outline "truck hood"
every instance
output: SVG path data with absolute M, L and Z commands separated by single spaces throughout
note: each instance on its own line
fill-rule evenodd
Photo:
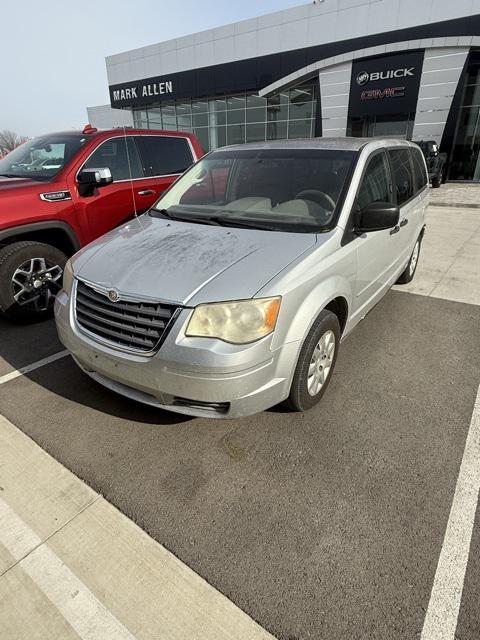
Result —
M 116 290 L 122 294 L 144 299 L 158 299 L 192 306 L 201 302 L 250 298 L 265 284 L 290 263 L 316 244 L 316 235 L 265 231 L 163 220 L 145 215 L 107 234 L 77 253 L 72 261 L 75 277 Z

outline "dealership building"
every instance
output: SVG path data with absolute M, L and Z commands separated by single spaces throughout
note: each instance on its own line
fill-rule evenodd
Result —
M 88 108 L 89 120 L 97 126 L 130 126 L 194 131 L 206 150 L 230 144 L 288 138 L 323 136 L 391 136 L 419 140 L 435 140 L 448 155 L 448 180 L 480 181 L 480 0 L 319 0 L 300 6 L 110 56 L 106 60 L 111 105 Z

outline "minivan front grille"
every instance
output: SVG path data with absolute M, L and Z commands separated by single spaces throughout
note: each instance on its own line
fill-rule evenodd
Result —
M 167 327 L 178 307 L 164 303 L 123 300 L 112 302 L 107 296 L 81 281 L 77 281 L 76 296 L 76 320 L 80 327 L 102 340 L 111 343 L 124 349 L 146 353 L 155 350 L 160 343 Z

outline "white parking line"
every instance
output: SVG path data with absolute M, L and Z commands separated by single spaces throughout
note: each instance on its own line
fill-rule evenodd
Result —
M 433 586 L 420 640 L 454 640 L 462 594 L 480 486 L 480 388 L 479 386 L 473 412 L 449 518 L 434 580 Z
M 23 569 L 56 607 L 83 640 L 96 640 L 100 638 L 107 640 L 133 640 L 134 636 L 118 620 L 95 596 L 86 586 L 58 557 L 54 552 L 46 546 L 32 529 L 0 498 L 0 541 L 18 562 Z
M 0 385 L 10 381 L 11 380 L 49 364 L 68 355 L 70 353 L 66 350 L 64 350 L 40 360 L 36 362 L 21 368 L 21 369 L 13 371 L 0 377 Z

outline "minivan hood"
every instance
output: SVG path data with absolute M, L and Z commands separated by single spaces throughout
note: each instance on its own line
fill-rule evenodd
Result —
M 116 289 L 119 293 L 147 299 L 151 298 L 174 302 L 184 305 L 194 305 L 201 302 L 250 298 L 265 284 L 300 255 L 316 244 L 316 235 L 265 231 L 250 229 L 217 226 L 159 219 L 145 215 L 107 234 L 82 250 L 72 259 L 75 277 L 103 286 Z

